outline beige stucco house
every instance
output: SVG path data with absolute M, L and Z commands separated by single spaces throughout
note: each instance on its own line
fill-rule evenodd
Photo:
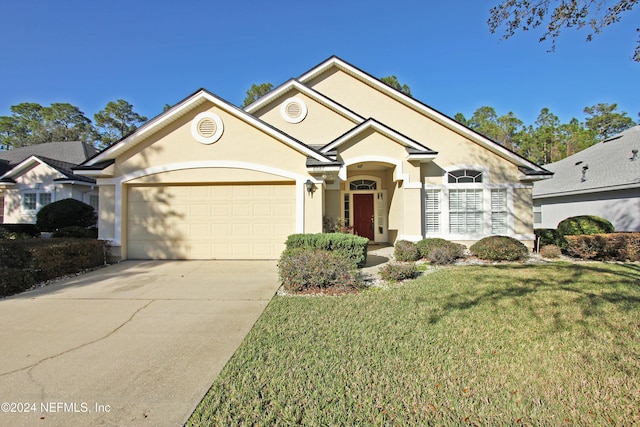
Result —
M 85 163 L 74 172 L 96 179 L 100 189 L 99 230 L 101 239 L 110 240 L 116 255 L 124 259 L 277 259 L 287 236 L 293 233 L 315 233 L 323 231 L 323 223 L 341 220 L 372 242 L 393 243 L 401 238 L 416 241 L 426 237 L 439 237 L 468 244 L 491 234 L 510 235 L 532 246 L 533 238 L 532 182 L 547 176 L 549 172 L 334 56 L 295 79 L 288 81 L 242 111 L 206 90 L 198 91 Z
M 72 169 L 97 153 L 94 147 L 79 141 L 47 142 L 46 143 L 0 151 L 0 223 L 35 223 L 38 211 L 47 204 L 67 198 L 72 198 L 91 205 L 97 210 L 99 193 L 95 179 L 75 174 Z

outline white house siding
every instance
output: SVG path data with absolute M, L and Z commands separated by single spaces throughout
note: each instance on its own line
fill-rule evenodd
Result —
M 595 215 L 609 220 L 614 226 L 616 231 L 640 231 L 640 188 L 612 191 L 604 193 L 594 193 L 548 198 L 539 198 L 534 201 L 534 209 L 540 209 L 543 222 L 534 224 L 534 228 L 556 228 L 559 222 L 569 217 L 581 215 Z

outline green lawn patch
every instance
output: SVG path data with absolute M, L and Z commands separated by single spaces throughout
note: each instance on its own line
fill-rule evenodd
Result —
M 516 425 L 630 425 L 640 424 L 640 264 L 556 263 L 540 265 L 459 266 L 442 269 L 401 286 L 339 297 L 275 297 L 191 417 L 187 425 Z

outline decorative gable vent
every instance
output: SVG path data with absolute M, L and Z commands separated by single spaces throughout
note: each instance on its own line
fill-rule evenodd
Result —
M 191 131 L 194 138 L 201 143 L 206 144 L 211 144 L 219 140 L 223 132 L 223 123 L 221 119 L 218 115 L 211 112 L 204 112 L 197 115 L 192 122 Z
M 286 100 L 281 106 L 281 115 L 287 122 L 295 124 L 300 122 L 304 120 L 307 114 L 307 107 L 305 103 L 300 99 L 295 97 L 291 97 Z

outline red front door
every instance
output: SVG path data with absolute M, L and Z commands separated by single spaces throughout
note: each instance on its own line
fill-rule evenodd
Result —
M 373 198 L 373 194 L 353 194 L 354 214 L 354 233 L 362 237 L 366 237 L 370 240 L 374 240 L 374 217 Z

